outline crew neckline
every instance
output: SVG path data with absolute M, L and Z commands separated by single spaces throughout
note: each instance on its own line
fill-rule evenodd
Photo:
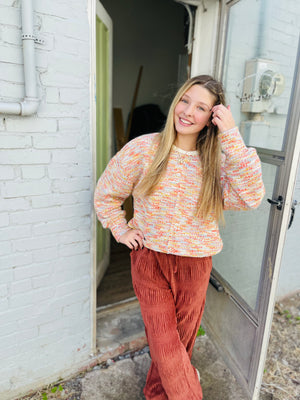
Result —
M 198 151 L 197 150 L 191 151 L 187 151 L 180 148 L 173 144 L 173 148 L 174 150 L 183 154 L 190 155 L 198 155 Z

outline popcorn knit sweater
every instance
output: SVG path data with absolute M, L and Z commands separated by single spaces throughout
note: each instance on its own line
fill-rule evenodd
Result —
M 185 151 L 173 146 L 168 163 L 167 170 L 155 191 L 150 196 L 144 197 L 136 195 L 135 189 L 146 173 L 153 159 L 158 144 L 155 139 L 158 133 L 139 136 L 128 143 L 111 160 L 97 183 L 94 198 L 95 209 L 98 217 L 104 228 L 109 228 L 118 242 L 120 236 L 131 228 L 139 229 L 144 233 L 145 239 L 144 244 L 147 248 L 163 253 L 194 257 L 204 257 L 216 254 L 222 249 L 222 242 L 219 232 L 218 225 L 213 212 L 206 220 L 194 216 L 201 187 L 202 175 L 201 161 L 197 151 Z M 246 148 L 237 127 L 219 134 L 222 152 L 221 180 L 225 210 L 231 209 L 244 210 L 258 207 L 265 193 L 262 178 L 260 161 L 254 148 Z M 121 205 L 131 193 L 134 199 L 134 217 L 127 223 Z

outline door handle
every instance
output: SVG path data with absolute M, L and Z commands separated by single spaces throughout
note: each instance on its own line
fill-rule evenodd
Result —
M 276 205 L 276 208 L 279 210 L 283 209 L 282 208 L 283 202 L 283 198 L 282 196 L 278 196 L 277 200 L 271 199 L 267 199 L 268 202 L 273 205 Z
M 289 222 L 288 229 L 290 228 L 293 222 L 295 213 L 295 208 L 298 203 L 297 200 L 294 200 L 292 204 L 291 211 L 290 220 Z
M 209 281 L 212 286 L 219 292 L 223 292 L 224 290 L 224 289 L 221 283 L 211 274 L 210 277 Z

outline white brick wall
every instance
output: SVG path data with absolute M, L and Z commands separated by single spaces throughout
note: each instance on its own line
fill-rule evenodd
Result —
M 90 147 L 89 94 L 89 27 L 87 15 L 87 2 L 79 0 L 45 0 L 41 2 L 36 0 L 34 20 L 39 36 L 45 40 L 45 45 L 36 45 L 37 78 L 41 102 L 37 114 L 29 117 L 12 116 L 0 114 L 0 331 L 0 399 L 12 399 L 17 392 L 58 376 L 87 360 L 91 345 L 90 294 L 91 280 L 90 274 L 91 264 L 90 243 L 91 239 L 92 159 Z M 17 101 L 24 97 L 21 34 L 20 1 L 10 0 L 0 0 L 0 101 Z

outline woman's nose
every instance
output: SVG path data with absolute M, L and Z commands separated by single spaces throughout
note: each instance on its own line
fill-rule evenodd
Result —
M 185 114 L 188 115 L 192 115 L 194 111 L 194 106 L 191 104 L 187 104 L 185 110 Z

